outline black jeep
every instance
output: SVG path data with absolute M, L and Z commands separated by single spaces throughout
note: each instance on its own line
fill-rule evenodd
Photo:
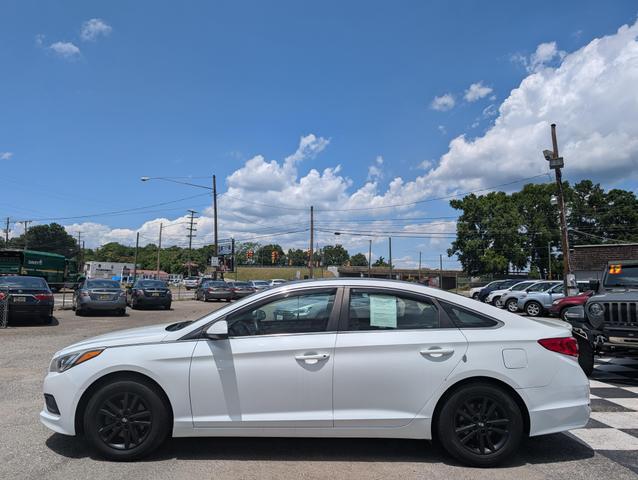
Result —
M 579 349 L 579 363 L 587 375 L 592 374 L 594 363 L 594 355 L 600 355 L 621 357 L 638 356 L 638 260 L 609 262 L 601 282 L 592 280 L 590 288 L 596 292 L 584 305 L 570 308 L 564 318 L 572 324 L 574 335 L 578 341 Z

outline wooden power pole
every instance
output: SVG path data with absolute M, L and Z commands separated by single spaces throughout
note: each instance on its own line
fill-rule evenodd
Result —
M 160 258 L 162 241 L 162 237 L 163 223 L 160 223 L 159 236 L 158 243 L 157 260 L 157 264 L 156 279 L 159 280 L 160 278 Z
M 309 248 L 309 278 L 314 278 L 314 260 L 313 256 L 314 252 L 313 253 L 314 233 L 314 208 L 312 205 L 310 208 L 310 243 Z

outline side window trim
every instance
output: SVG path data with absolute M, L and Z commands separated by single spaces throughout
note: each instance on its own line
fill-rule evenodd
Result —
M 472 330 L 483 329 L 494 329 L 501 328 L 504 324 L 503 322 L 495 318 L 483 313 L 476 312 L 469 308 L 449 301 L 440 301 L 439 303 L 442 309 L 447 315 L 449 320 L 455 328 L 457 328 L 460 330 L 468 329 Z M 483 317 L 494 322 L 496 324 L 489 326 L 481 326 L 473 327 L 460 325 L 456 325 L 451 317 L 447 313 L 445 306 L 454 307 L 464 310 L 468 311 L 480 317 Z
M 436 298 L 424 294 L 412 292 L 405 290 L 399 290 L 383 287 L 355 287 L 347 286 L 343 288 L 343 294 L 338 327 L 338 333 L 351 333 L 364 332 L 364 330 L 353 331 L 348 329 L 349 321 L 349 311 L 351 295 L 353 290 L 363 290 L 367 292 L 401 296 L 417 301 L 425 302 L 433 304 L 436 308 L 439 316 L 439 328 L 417 329 L 413 330 L 436 330 L 453 328 L 457 328 L 447 313 L 442 307 Z M 386 332 L 394 330 L 365 330 L 365 332 Z M 398 331 L 408 331 L 406 330 L 395 330 Z

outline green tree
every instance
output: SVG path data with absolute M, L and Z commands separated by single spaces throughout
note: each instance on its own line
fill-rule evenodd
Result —
M 293 266 L 303 266 L 307 265 L 308 261 L 306 253 L 301 249 L 289 249 L 287 255 L 288 263 Z
M 324 246 L 322 250 L 323 264 L 327 266 L 340 266 L 345 264 L 349 259 L 349 255 L 347 250 L 341 245 L 338 244 L 334 246 L 330 245 Z
M 381 256 L 371 265 L 374 267 L 389 267 L 389 263 L 385 260 L 383 256 Z
M 243 242 L 235 244 L 235 257 L 237 265 L 242 265 L 250 263 L 254 261 L 256 262 L 256 254 L 260 247 L 260 244 L 256 242 Z M 253 252 L 253 258 L 249 260 L 248 254 L 249 250 Z
M 368 261 L 366 256 L 362 253 L 358 253 L 350 257 L 350 265 L 353 266 L 366 266 L 368 265 Z
M 25 244 L 29 250 L 33 250 L 59 254 L 69 258 L 76 257 L 78 252 L 78 245 L 76 240 L 70 235 L 66 231 L 62 225 L 56 223 L 52 223 L 47 225 L 37 225 L 29 228 L 26 234 L 23 234 L 10 240 L 9 246 L 15 248 L 24 248 Z
M 271 244 L 260 247 L 259 249 L 255 254 L 255 263 L 259 265 L 273 265 L 272 260 L 272 252 L 275 251 L 277 252 L 277 260 L 275 264 L 278 265 L 280 264 L 285 265 L 286 263 L 286 259 L 283 250 L 280 245 L 276 244 Z

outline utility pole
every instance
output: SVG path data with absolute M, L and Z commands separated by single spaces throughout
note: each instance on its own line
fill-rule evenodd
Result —
M 5 239 L 5 248 L 8 248 L 9 237 L 10 225 L 10 217 L 7 217 L 6 220 Z
M 24 245 L 23 250 L 27 250 L 28 246 L 28 239 L 27 235 L 28 231 L 28 226 L 31 221 L 27 220 L 19 222 L 22 223 L 24 226 Z
M 160 223 L 159 236 L 158 244 L 157 259 L 157 266 L 156 279 L 159 280 L 160 278 L 160 255 L 161 251 L 162 237 L 163 223 Z
M 565 295 L 567 296 L 577 294 L 577 290 L 574 277 L 571 268 L 568 233 L 564 200 L 561 169 L 564 165 L 564 160 L 559 155 L 556 132 L 556 124 L 551 124 L 552 151 L 544 150 L 544 155 L 550 164 L 550 169 L 554 169 L 556 178 L 558 203 L 560 219 L 561 239 L 563 255 L 563 280 Z
M 137 263 L 138 259 L 139 239 L 139 232 L 137 232 L 136 237 L 136 242 L 134 258 L 133 282 L 134 283 L 135 283 L 137 276 Z
M 214 250 L 213 255 L 218 258 L 218 227 L 217 204 L 217 198 L 216 181 L 216 177 L 214 174 L 212 179 L 213 195 L 213 202 L 214 224 Z M 217 268 L 219 267 L 215 267 L 214 277 L 215 281 L 217 278 Z
M 389 239 L 389 278 L 392 279 L 392 240 L 390 236 Z
M 422 253 L 423 252 L 419 251 L 419 257 L 418 276 L 418 282 L 421 283 L 422 278 L 421 274 L 422 264 Z
M 314 208 L 312 205 L 310 208 L 310 237 L 309 260 L 309 278 L 314 279 L 313 258 L 314 226 Z
M 369 246 L 368 265 L 368 278 L 372 277 L 371 276 L 371 253 L 372 243 L 372 239 L 369 239 Z
M 440 262 L 439 275 L 439 288 L 442 289 L 443 289 L 443 277 L 442 270 L 443 272 L 442 265 L 442 254 L 440 254 L 439 257 Z
M 548 242 L 548 279 L 551 280 L 552 280 L 552 274 L 551 255 L 551 242 Z
M 194 227 L 194 216 L 197 212 L 193 210 L 187 210 L 190 214 L 190 218 L 189 227 L 187 227 L 188 232 L 189 232 L 188 236 L 189 242 L 188 253 L 189 251 L 188 260 L 188 276 L 191 276 L 192 252 L 192 240 L 194 236 L 194 232 L 197 230 Z

